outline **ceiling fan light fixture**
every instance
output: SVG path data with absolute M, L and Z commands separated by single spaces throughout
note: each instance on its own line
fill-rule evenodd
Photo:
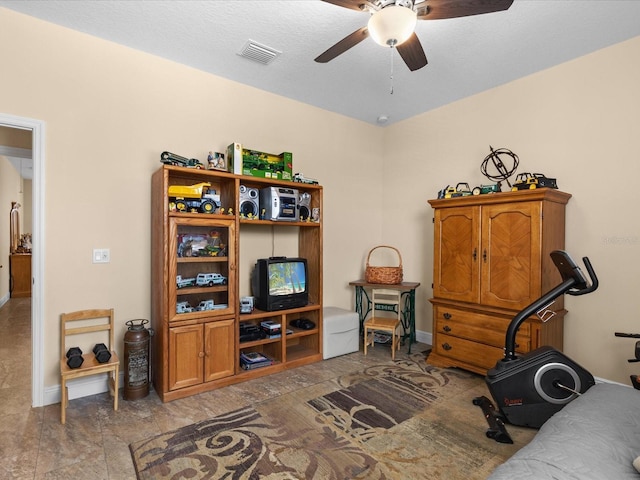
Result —
M 368 25 L 368 30 L 370 35 L 378 45 L 393 47 L 401 44 L 410 38 L 414 31 L 417 21 L 417 13 L 410 8 L 396 5 L 392 5 L 384 8 L 373 14 L 369 20 Z

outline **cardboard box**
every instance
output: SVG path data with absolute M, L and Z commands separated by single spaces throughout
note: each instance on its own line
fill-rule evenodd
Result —
M 226 154 L 227 158 L 227 163 L 228 171 L 238 175 L 242 174 L 242 147 L 240 143 L 231 143 L 227 148 Z
M 280 180 L 293 181 L 292 153 L 286 152 L 276 155 L 254 150 L 243 148 L 240 143 L 233 143 L 227 147 L 227 160 L 229 167 L 229 171 L 235 174 Z
M 276 155 L 266 153 L 254 150 L 242 149 L 242 174 L 245 175 L 263 178 L 267 178 L 292 181 L 292 154 L 287 152 Z

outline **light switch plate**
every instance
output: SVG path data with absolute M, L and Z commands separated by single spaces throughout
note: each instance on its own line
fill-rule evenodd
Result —
M 110 261 L 110 249 L 93 249 L 93 263 L 109 263 Z

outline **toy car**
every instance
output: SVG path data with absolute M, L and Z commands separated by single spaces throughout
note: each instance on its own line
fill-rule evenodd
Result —
M 190 168 L 203 169 L 204 165 L 198 160 L 194 158 L 191 159 L 166 151 L 161 154 L 161 162 L 165 164 L 185 167 Z
M 252 312 L 253 310 L 253 299 L 250 297 L 242 297 L 240 300 L 240 313 L 247 314 Z
M 472 192 L 470 188 L 468 183 L 461 182 L 457 184 L 455 188 L 453 187 L 447 187 L 445 193 L 444 198 L 452 198 L 472 195 Z
M 320 183 L 316 180 L 311 178 L 304 177 L 303 173 L 295 173 L 293 176 L 293 182 L 308 184 L 316 184 Z
M 208 181 L 192 185 L 173 185 L 168 187 L 168 194 L 170 203 L 173 207 L 170 209 L 181 212 L 192 211 L 198 211 L 204 213 L 214 213 L 221 207 L 220 196 L 215 190 L 210 189 L 211 185 Z
M 557 189 L 557 183 L 555 178 L 549 178 L 539 173 L 533 173 L 534 178 L 537 180 L 537 186 L 540 188 L 546 187 L 547 188 L 552 188 Z
M 194 308 L 186 301 L 182 301 L 184 302 L 178 302 L 176 306 L 176 312 L 179 313 L 189 313 L 194 311 Z
M 220 284 L 224 285 L 227 281 L 226 277 L 218 273 L 199 273 L 196 278 L 196 284 L 199 286 L 207 286 L 220 285 Z
M 538 183 L 536 178 L 530 173 L 522 173 L 518 174 L 514 183 L 512 187 L 512 191 L 524 190 L 529 189 L 535 189 Z
M 557 183 L 555 178 L 549 178 L 542 174 L 538 173 L 522 173 L 517 175 L 515 183 L 512 187 L 512 191 L 540 188 L 552 188 L 557 189 Z
M 196 282 L 196 278 L 182 278 L 182 276 L 181 275 L 177 275 L 176 282 L 177 280 L 177 287 L 178 289 L 183 288 L 194 286 L 195 286 Z
M 476 186 L 472 191 L 473 195 L 477 195 L 484 194 L 500 192 L 501 191 L 500 186 L 499 184 L 493 184 L 491 185 L 484 185 Z
M 204 300 L 200 302 L 196 309 L 198 311 L 202 311 L 213 310 L 215 307 L 214 301 L 211 299 L 207 300 Z

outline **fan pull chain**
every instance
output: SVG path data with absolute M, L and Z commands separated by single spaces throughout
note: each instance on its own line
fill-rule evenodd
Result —
M 394 65 L 393 58 L 394 60 L 393 50 L 394 50 L 393 46 L 394 45 L 390 46 L 390 94 L 392 95 L 394 92 L 393 83 Z

